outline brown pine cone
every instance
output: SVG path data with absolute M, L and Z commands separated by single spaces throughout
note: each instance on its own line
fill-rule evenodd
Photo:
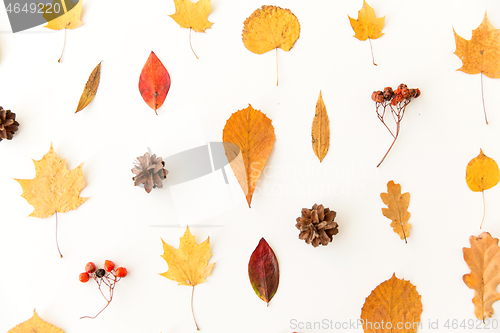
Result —
M 168 172 L 164 167 L 164 163 L 161 157 L 156 157 L 156 153 L 151 156 L 150 157 L 149 153 L 146 153 L 142 156 L 137 157 L 137 162 L 135 166 L 131 170 L 136 176 L 132 178 L 135 186 L 142 184 L 144 184 L 144 188 L 147 193 L 150 193 L 153 188 L 162 188 L 163 185 L 162 182 L 167 176 Z
M 1 106 L 0 108 L 0 142 L 4 139 L 10 140 L 12 139 L 14 134 L 18 129 L 19 123 L 15 120 L 16 114 L 12 112 L 9 110 L 4 110 Z
M 333 240 L 333 236 L 338 233 L 338 224 L 334 220 L 336 216 L 336 212 L 324 207 L 321 203 L 321 205 L 314 204 L 311 210 L 303 207 L 301 217 L 296 218 L 296 227 L 300 230 L 299 239 L 305 240 L 306 244 L 311 244 L 315 247 L 321 245 L 325 246 Z

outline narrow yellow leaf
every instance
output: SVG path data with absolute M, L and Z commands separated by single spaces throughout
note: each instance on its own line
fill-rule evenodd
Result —
M 328 152 L 329 148 L 330 141 L 330 137 L 329 120 L 325 105 L 320 90 L 320 92 L 316 106 L 315 114 L 312 125 L 312 144 L 313 150 L 316 155 L 321 163 L 324 158 Z
M 101 61 L 94 69 L 90 75 L 86 84 L 85 85 L 84 89 L 79 101 L 77 109 L 75 112 L 76 113 L 84 109 L 94 98 L 96 94 L 100 81 L 100 71 Z

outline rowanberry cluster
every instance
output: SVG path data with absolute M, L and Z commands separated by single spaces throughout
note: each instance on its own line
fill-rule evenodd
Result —
M 420 91 L 418 88 L 414 89 L 409 89 L 406 84 L 401 83 L 395 91 L 390 87 L 384 88 L 384 91 L 374 91 L 372 94 L 372 100 L 378 103 L 390 102 L 393 106 L 403 101 L 408 101 L 412 98 L 416 98 L 420 96 Z
M 79 277 L 80 282 L 84 283 L 88 282 L 90 278 L 94 279 L 98 286 L 100 292 L 107 302 L 106 306 L 94 317 L 85 316 L 80 318 L 89 318 L 93 319 L 99 315 L 110 303 L 112 301 L 115 285 L 119 280 L 127 275 L 127 269 L 124 267 L 119 267 L 115 269 L 115 263 L 109 260 L 105 260 L 104 264 L 104 268 L 97 269 L 95 264 L 92 262 L 88 262 L 85 266 L 85 272 L 81 273 Z M 102 289 L 100 289 L 105 285 L 108 289 L 108 296 L 107 298 Z

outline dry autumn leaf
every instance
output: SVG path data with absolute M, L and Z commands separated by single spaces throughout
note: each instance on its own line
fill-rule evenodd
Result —
M 155 112 L 157 115 L 157 110 L 164 102 L 170 88 L 171 82 L 170 76 L 167 70 L 152 50 L 141 72 L 139 82 L 139 91 L 144 100 Z
M 57 228 L 58 224 L 57 213 L 64 213 L 75 209 L 88 199 L 79 196 L 80 191 L 84 188 L 85 184 L 83 179 L 82 168 L 83 163 L 71 171 L 67 169 L 65 161 L 58 157 L 51 145 L 48 153 L 44 155 L 42 159 L 37 161 L 33 160 L 35 165 L 36 175 L 34 179 L 15 179 L 22 186 L 23 192 L 22 197 L 26 199 L 30 205 L 34 206 L 34 211 L 28 216 L 40 218 L 46 218 L 56 214 L 56 242 L 59 253 L 62 259 L 57 240 Z
M 246 48 L 252 52 L 258 54 L 263 54 L 276 48 L 276 58 L 277 76 L 278 74 L 277 47 L 285 51 L 289 51 L 293 46 L 299 37 L 300 33 L 300 25 L 296 16 L 288 9 L 284 9 L 274 6 L 262 6 L 262 8 L 255 10 L 244 22 L 244 26 L 242 36 L 243 42 Z
M 472 301 L 474 305 L 474 311 L 476 318 L 484 321 L 486 317 L 491 318 L 494 312 L 492 305 L 500 299 L 500 294 L 495 290 L 500 282 L 500 248 L 498 245 L 499 239 L 492 237 L 488 232 L 484 232 L 479 236 L 471 236 L 469 240 L 472 248 L 463 248 L 464 259 L 472 273 L 463 275 L 463 281 L 469 288 L 474 290 L 474 297 Z
M 325 105 L 320 90 L 320 92 L 316 106 L 316 110 L 312 126 L 312 142 L 313 150 L 315 154 L 321 162 L 324 158 L 328 152 L 329 148 L 330 141 L 330 137 L 329 120 Z
M 261 173 L 272 150 L 275 139 L 274 128 L 271 120 L 265 114 L 249 105 L 247 108 L 240 110 L 232 115 L 227 121 L 223 131 L 223 143 L 233 143 L 224 145 L 226 156 L 235 175 L 245 195 L 249 208 L 251 205 L 252 197 L 255 190 L 257 181 Z
M 362 9 L 358 13 L 358 19 L 356 20 L 348 16 L 352 27 L 355 33 L 354 37 L 362 41 L 369 40 L 370 47 L 371 51 L 373 64 L 377 66 L 374 60 L 373 51 L 371 41 L 372 39 L 376 39 L 382 36 L 384 33 L 381 32 L 384 26 L 385 20 L 385 16 L 378 18 L 376 17 L 374 9 L 364 0 Z
M 194 51 L 191 44 L 191 31 L 193 30 L 197 32 L 205 32 L 205 30 L 210 28 L 214 24 L 208 21 L 208 15 L 212 12 L 211 4 L 211 0 L 198 0 L 197 2 L 193 2 L 190 0 L 174 0 L 176 11 L 175 13 L 169 16 L 183 28 L 187 28 L 190 29 L 189 34 L 189 41 L 192 52 L 193 52 L 198 60 L 198 57 Z
M 418 293 L 415 286 L 408 281 L 397 278 L 394 273 L 392 278 L 382 283 L 374 289 L 366 299 L 361 312 L 361 321 L 363 329 L 365 333 L 391 332 L 412 333 L 417 332 L 417 328 L 422 326 L 420 319 L 422 308 L 421 297 Z
M 258 297 L 267 303 L 267 306 L 276 293 L 279 285 L 279 265 L 275 253 L 264 238 L 261 238 L 260 242 L 252 254 L 248 264 L 248 273 L 252 287 Z
M 82 8 L 82 4 L 83 0 L 79 0 L 75 3 L 72 2 L 72 0 L 53 0 L 53 4 L 47 4 L 44 6 L 43 4 L 39 4 L 43 13 L 43 17 L 47 20 L 48 23 L 45 27 L 52 30 L 60 30 L 64 29 L 64 40 L 63 47 L 60 58 L 59 57 L 58 62 L 61 62 L 62 57 L 64 52 L 64 48 L 66 39 L 66 33 L 67 29 L 71 30 L 79 27 L 84 24 L 81 20 Z M 54 12 L 55 4 L 61 4 L 64 14 L 59 16 Z M 68 2 L 71 5 L 67 6 Z
M 76 113 L 84 109 L 94 98 L 96 94 L 100 81 L 100 71 L 101 61 L 94 69 L 90 75 L 86 84 L 85 85 L 84 89 L 79 101 L 77 108 Z
M 407 239 L 410 235 L 411 224 L 407 223 L 411 215 L 407 210 L 409 205 L 410 195 L 408 192 L 402 194 L 400 184 L 395 184 L 392 180 L 387 183 L 387 193 L 381 193 L 380 197 L 384 203 L 389 207 L 387 208 L 382 208 L 383 215 L 391 220 L 391 226 L 396 234 L 397 233 L 402 240 L 403 238 L 407 243 Z
M 168 263 L 168 271 L 160 275 L 177 282 L 182 285 L 192 286 L 191 307 L 193 311 L 193 303 L 194 287 L 199 284 L 206 282 L 206 278 L 211 275 L 215 263 L 207 264 L 212 255 L 210 252 L 210 243 L 208 237 L 202 244 L 197 244 L 194 237 L 190 232 L 188 226 L 183 236 L 180 240 L 180 244 L 177 250 L 162 240 L 164 252 L 162 258 Z M 197 329 L 199 329 L 193 312 L 193 316 L 194 321 Z
M 454 54 L 458 56 L 462 61 L 462 67 L 458 69 L 468 74 L 481 74 L 481 87 L 483 108 L 486 124 L 488 124 L 487 114 L 485 108 L 483 86 L 483 74 L 490 78 L 500 78 L 500 31 L 492 26 L 485 13 L 484 19 L 477 29 L 473 30 L 471 39 L 467 40 L 461 37 L 453 30 L 455 38 L 456 48 Z
M 480 148 L 480 154 L 469 162 L 466 169 L 466 182 L 470 189 L 475 192 L 482 192 L 483 202 L 483 218 L 480 227 L 481 229 L 485 216 L 485 204 L 484 191 L 497 185 L 500 179 L 500 171 L 496 162 L 491 158 L 485 155 Z
M 65 333 L 61 329 L 46 322 L 39 317 L 35 309 L 33 316 L 28 320 L 16 326 L 8 331 L 7 333 L 28 333 L 32 332 L 49 333 Z

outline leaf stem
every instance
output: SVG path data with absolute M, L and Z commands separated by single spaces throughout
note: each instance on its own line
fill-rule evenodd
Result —
M 486 112 L 485 107 L 484 95 L 483 84 L 483 72 L 481 72 L 481 90 L 482 98 L 483 110 L 485 118 L 486 123 L 487 125 L 489 124 L 488 121 Z
M 371 52 L 373 65 L 378 66 L 375 62 L 374 60 L 374 56 L 372 47 L 371 38 L 368 38 Z
M 64 38 L 62 51 L 59 60 L 58 58 L 58 63 L 62 63 L 61 62 L 65 48 L 66 40 L 66 33 L 67 29 L 65 27 L 64 32 Z
M 191 309 L 193 317 L 193 318 L 197 331 L 201 331 L 200 330 L 196 321 L 195 315 L 194 314 L 193 305 L 194 291 L 194 287 L 195 287 L 194 285 L 192 289 L 191 302 Z
M 485 217 L 485 201 L 484 190 L 480 191 L 482 192 L 483 204 L 483 216 L 482 221 L 480 227 L 481 230 L 482 228 L 482 227 Z
M 197 59 L 199 59 L 194 50 L 191 43 L 191 36 L 192 28 L 190 28 L 189 33 L 189 39 L 190 47 L 193 53 Z
M 55 214 L 56 218 L 56 225 L 55 234 L 57 249 L 59 253 L 61 259 L 62 257 L 63 259 L 63 256 L 60 250 L 58 243 L 58 236 L 57 238 L 58 230 L 58 215 L 56 210 Z
M 278 85 L 279 80 L 278 71 L 278 48 L 275 48 L 276 52 L 276 65 L 277 81 L 277 87 Z

